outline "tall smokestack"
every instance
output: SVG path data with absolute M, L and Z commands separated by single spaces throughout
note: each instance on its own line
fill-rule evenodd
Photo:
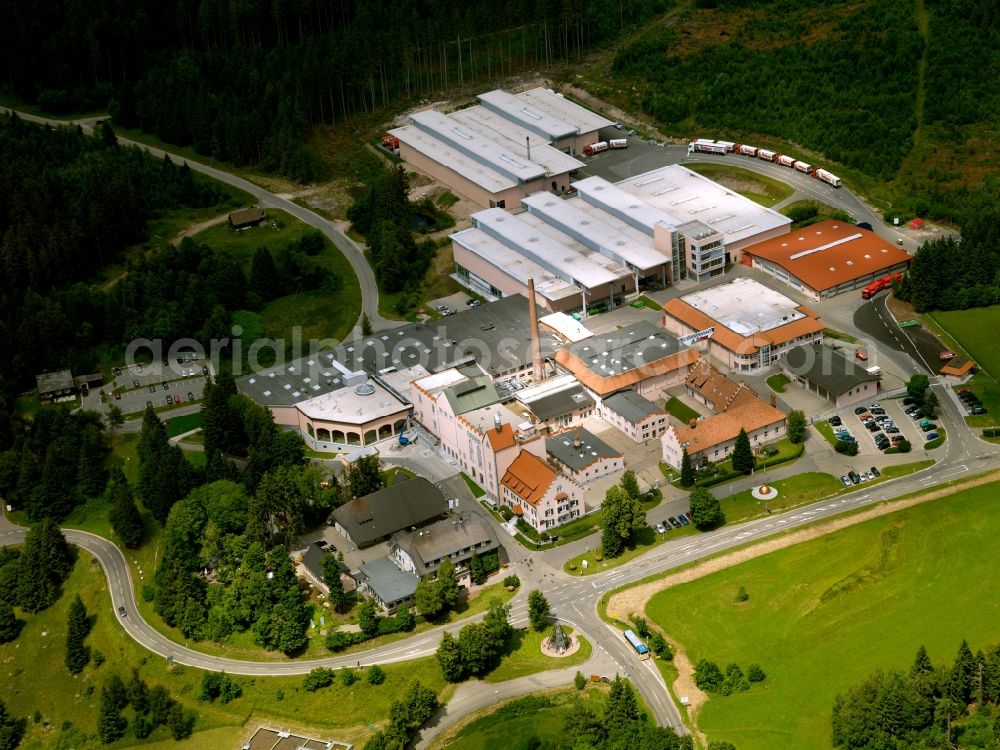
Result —
M 537 308 L 533 278 L 528 278 L 528 285 L 529 324 L 531 329 L 531 339 L 532 361 L 534 378 L 537 383 L 543 380 L 545 376 L 542 359 L 539 332 L 539 328 Z
M 494 420 L 495 428 L 498 433 L 502 431 L 502 424 L 500 412 L 496 412 L 494 416 Z
M 526 140 L 527 160 L 529 161 L 531 160 L 530 141 L 530 137 L 526 136 Z

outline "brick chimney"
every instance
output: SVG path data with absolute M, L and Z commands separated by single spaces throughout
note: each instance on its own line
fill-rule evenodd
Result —
M 528 300 L 529 312 L 533 374 L 535 382 L 539 382 L 545 379 L 545 375 L 541 352 L 537 306 L 533 278 L 528 278 Z
M 577 431 L 574 436 L 573 444 L 575 448 L 579 449 L 581 447 L 582 443 L 581 442 L 580 435 Z
M 776 408 L 776 395 L 773 391 L 770 395 L 770 402 L 772 407 Z

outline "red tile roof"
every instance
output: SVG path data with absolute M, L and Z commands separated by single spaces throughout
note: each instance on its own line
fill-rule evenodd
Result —
M 501 484 L 509 489 L 523 501 L 535 506 L 544 495 L 556 477 L 555 471 L 544 461 L 528 451 L 522 449 L 518 456 L 511 464 L 501 480 Z
M 757 244 L 743 249 L 744 253 L 767 260 L 783 268 L 816 291 L 822 291 L 859 278 L 884 275 L 891 268 L 901 263 L 909 263 L 911 257 L 904 250 L 885 241 L 873 232 L 837 220 L 827 220 Z

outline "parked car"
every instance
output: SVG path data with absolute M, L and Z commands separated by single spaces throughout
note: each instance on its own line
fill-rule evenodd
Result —
M 477 307 L 481 305 L 481 301 L 477 299 L 469 299 L 466 303 L 468 307 L 472 308 L 473 307 Z
M 885 416 L 886 414 L 885 410 L 881 408 L 872 408 L 870 411 L 871 414 L 877 416 Z
M 921 430 L 926 433 L 937 428 L 936 424 L 929 423 L 926 425 L 920 424 Z
M 878 432 L 881 428 L 877 422 L 871 421 L 865 424 L 866 429 L 867 429 L 871 432 Z
M 861 480 L 859 474 L 855 471 L 851 470 L 848 474 L 848 476 L 854 485 L 859 484 Z
M 881 473 L 880 472 L 875 466 L 871 467 L 870 472 L 875 478 L 877 478 L 881 477 Z
M 891 445 L 898 445 L 906 441 L 905 437 L 901 435 L 894 435 L 891 439 Z
M 450 308 L 446 305 L 442 304 L 443 305 L 439 305 L 435 306 L 435 310 L 436 310 L 443 313 L 444 312 Z
M 915 401 L 912 397 L 904 397 L 902 401 L 903 405 L 906 406 L 912 405 L 916 402 Z
M 168 394 L 165 398 L 165 402 L 168 406 L 169 405 L 173 403 L 173 398 L 169 395 Z
M 161 383 L 163 391 L 164 390 L 169 390 L 169 383 L 165 381 Z
M 870 471 L 869 471 L 865 473 L 865 476 L 868 481 L 871 481 L 875 479 L 875 475 Z
M 891 425 L 884 428 L 884 430 L 886 433 L 895 435 L 900 433 L 899 428 L 894 425 Z
M 987 414 L 988 410 L 981 406 L 976 406 L 971 409 L 970 414 L 973 415 L 980 415 Z
M 673 528 L 681 528 L 681 523 L 676 517 L 672 516 L 667 519 L 670 524 Z
M 915 420 L 919 420 L 924 418 L 924 415 L 922 411 L 918 410 L 910 414 L 910 417 Z
M 835 426 L 842 426 L 842 421 L 841 416 L 835 415 L 830 417 L 828 421 L 830 425 Z
M 861 415 L 865 413 L 867 409 L 868 408 L 861 406 L 854 408 L 854 413 L 857 415 Z
M 120 392 L 116 391 L 115 390 L 114 395 L 115 400 L 121 400 L 121 396 Z
M 209 366 L 206 365 L 202 366 L 202 375 L 206 375 L 206 377 L 209 373 L 208 367 Z
M 688 518 L 685 514 L 681 513 L 683 514 L 679 514 L 678 519 L 681 523 L 682 525 L 686 526 L 690 524 L 690 522 Z
M 151 408 L 153 407 L 153 403 L 151 400 L 147 400 L 146 405 L 147 408 Z
M 173 399 L 174 403 L 181 403 L 181 398 L 180 394 L 174 394 Z
M 855 357 L 860 361 L 867 361 L 868 357 L 866 351 L 862 349 L 858 349 L 855 353 Z
M 939 433 L 933 431 L 925 434 L 925 441 L 931 441 L 936 439 L 940 437 Z
M 188 391 L 187 396 L 188 401 L 194 401 L 195 399 L 193 392 L 189 392 Z
M 156 392 L 156 388 L 155 384 L 151 384 L 148 389 L 150 393 L 154 393 Z
M 918 424 L 922 427 L 928 426 L 926 425 L 931 425 L 932 423 L 930 420 L 926 419 L 922 419 Z
M 844 487 L 851 487 L 852 483 L 848 476 L 845 475 L 840 477 L 840 480 Z
M 667 529 L 663 524 L 664 523 L 656 523 L 654 526 L 655 530 L 660 533 L 664 533 L 668 530 Z
M 953 351 L 948 350 L 944 350 L 939 355 L 939 359 L 944 362 L 948 361 L 952 359 L 956 356 Z
M 869 406 L 869 410 L 883 409 L 879 403 L 874 403 L 870 405 Z
M 139 388 L 140 386 L 140 381 L 137 379 L 133 381 L 133 388 Z

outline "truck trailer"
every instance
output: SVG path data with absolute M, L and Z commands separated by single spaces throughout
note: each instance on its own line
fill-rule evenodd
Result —
M 783 166 L 789 167 L 793 167 L 796 161 L 793 157 L 785 155 L 778 155 L 778 163 Z
M 836 188 L 840 188 L 842 186 L 842 182 L 840 178 L 825 169 L 819 168 L 813 171 L 813 176 L 818 179 L 827 183 Z
M 600 153 L 609 149 L 609 144 L 605 141 L 600 141 L 584 147 L 584 154 L 587 156 L 592 156 L 598 153 Z
M 725 142 L 706 139 L 697 139 L 689 143 L 688 148 L 688 153 L 706 153 L 720 155 L 724 155 L 732 151 L 735 146 L 734 143 Z
M 778 154 L 773 151 L 761 148 L 757 150 L 756 158 L 767 161 L 772 162 L 776 161 Z
M 800 161 L 796 161 L 794 164 L 794 168 L 798 171 L 807 174 L 812 175 L 812 167 L 810 164 Z
M 751 157 L 755 157 L 759 149 L 756 147 L 748 145 L 739 145 L 737 150 L 741 154 L 746 155 Z
M 902 273 L 894 273 L 872 282 L 862 290 L 862 298 L 868 300 L 880 292 L 890 288 L 894 282 L 902 280 Z
M 621 149 L 628 149 L 628 139 L 610 139 L 609 144 L 610 148 L 614 150 Z

